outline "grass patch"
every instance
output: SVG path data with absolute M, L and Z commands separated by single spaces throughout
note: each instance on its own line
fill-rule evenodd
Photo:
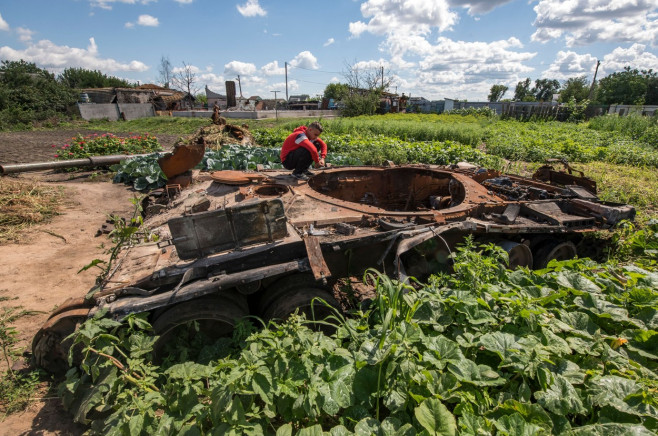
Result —
M 40 383 L 40 371 L 36 370 L 28 371 L 16 371 L 12 369 L 13 364 L 20 355 L 20 351 L 17 347 L 18 339 L 18 332 L 11 324 L 21 317 L 34 315 L 38 312 L 25 310 L 20 307 L 3 307 L 0 311 L 0 349 L 2 353 L 2 363 L 7 367 L 5 371 L 0 377 L 0 422 L 6 416 L 12 413 L 24 410 L 30 403 Z
M 61 188 L 47 186 L 31 181 L 17 181 L 5 177 L 0 179 L 0 243 L 19 242 L 22 238 L 22 232 L 27 228 L 33 225 L 46 222 L 57 214 L 57 210 L 64 197 Z

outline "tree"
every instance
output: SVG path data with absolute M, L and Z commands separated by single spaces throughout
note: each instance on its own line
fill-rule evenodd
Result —
M 347 84 L 337 83 L 332 83 L 327 85 L 324 91 L 323 97 L 329 99 L 333 99 L 339 101 L 346 97 L 349 93 L 349 87 Z
M 193 95 L 198 92 L 198 88 L 195 86 L 196 80 L 196 75 L 195 68 L 187 63 L 183 62 L 183 67 L 176 70 L 171 78 L 171 81 L 176 88 L 185 91 L 190 95 Z
M 0 68 L 0 129 L 8 128 L 17 125 L 31 125 L 36 122 L 65 117 L 69 107 L 75 103 L 77 99 L 74 91 L 56 80 L 55 76 L 46 70 L 37 67 L 34 63 L 21 61 L 2 61 Z
M 61 83 L 73 89 L 90 88 L 117 87 L 124 87 L 122 88 L 134 87 L 134 85 L 128 81 L 104 74 L 100 71 L 96 70 L 91 70 L 80 68 L 66 68 L 58 78 Z
M 579 103 L 587 99 L 588 99 L 590 85 L 586 76 L 569 78 L 562 86 L 560 90 L 560 96 L 559 101 L 562 103 L 569 103 L 572 99 Z
M 172 78 L 172 66 L 168 58 L 163 55 L 160 60 L 159 73 L 159 83 L 161 83 L 164 88 L 169 88 Z
M 357 116 L 363 114 L 374 114 L 379 107 L 380 98 L 384 90 L 388 88 L 392 80 L 390 73 L 382 68 L 361 68 L 356 61 L 351 64 L 346 63 L 343 73 L 349 92 L 341 101 L 346 105 L 342 113 L 347 116 Z
M 559 90 L 560 86 L 559 80 L 551 79 L 535 79 L 535 85 L 531 91 L 537 101 L 551 101 L 554 94 Z
M 488 101 L 491 102 L 496 102 L 500 101 L 509 88 L 507 86 L 500 84 L 494 84 L 491 88 L 488 97 Z
M 519 81 L 516 86 L 515 90 L 514 101 L 527 101 L 526 99 L 529 95 L 534 99 L 531 94 L 530 89 L 531 82 L 530 78 L 527 78 L 523 81 Z
M 613 73 L 600 80 L 598 88 L 597 99 L 604 104 L 658 104 L 658 76 L 651 70 L 639 70 L 626 66 L 623 71 Z

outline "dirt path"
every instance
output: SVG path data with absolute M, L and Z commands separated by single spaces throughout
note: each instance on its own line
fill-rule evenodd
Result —
M 2 306 L 21 306 L 25 309 L 44 312 L 33 316 L 21 318 L 14 324 L 20 334 L 20 345 L 29 350 L 32 338 L 52 310 L 68 297 L 84 295 L 94 283 L 96 271 L 90 270 L 77 274 L 78 270 L 95 258 L 105 258 L 101 245 L 110 243 L 106 236 L 95 237 L 97 230 L 104 224 L 109 213 L 130 217 L 134 208 L 129 200 L 134 194 L 125 187 L 107 182 L 67 181 L 68 175 L 37 174 L 22 175 L 18 178 L 36 178 L 45 183 L 63 186 L 70 201 L 51 222 L 31 229 L 28 242 L 20 244 L 0 245 L 0 297 L 9 297 L 14 299 L 1 302 Z M 48 399 L 37 400 L 24 412 L 11 415 L 0 423 L 0 435 L 80 435 L 85 429 L 73 424 L 71 416 L 62 409 L 60 401 L 55 395 L 44 391 L 37 394 Z

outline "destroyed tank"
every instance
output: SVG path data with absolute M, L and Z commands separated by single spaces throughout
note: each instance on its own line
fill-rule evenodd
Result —
M 283 319 L 297 310 L 317 319 L 340 307 L 340 279 L 360 276 L 371 267 L 404 282 L 412 277 L 422 280 L 439 271 L 449 271 L 452 251 L 470 234 L 477 242 L 495 243 L 509 252 L 509 267 L 545 268 L 551 259 L 566 260 L 578 255 L 586 233 L 608 228 L 635 215 L 634 207 L 600 201 L 596 195 L 596 184 L 566 165 L 563 171 L 546 164 L 529 179 L 463 164 L 446 167 L 427 165 L 390 165 L 379 167 L 340 167 L 316 170 L 308 181 L 299 181 L 286 172 L 271 170 L 202 172 L 188 188 L 172 184 L 147 196 L 145 225 L 160 236 L 158 243 L 144 243 L 124 249 L 115 268 L 93 296 L 68 299 L 53 312 L 32 341 L 35 364 L 52 371 L 60 371 L 67 366 L 67 338 L 81 322 L 102 310 L 105 316 L 116 320 L 147 311 L 157 339 L 153 359 L 161 358 L 165 344 L 176 334 L 201 331 L 212 338 L 230 335 L 238 320 L 251 314 L 266 320 Z M 314 304 L 318 297 L 329 305 Z

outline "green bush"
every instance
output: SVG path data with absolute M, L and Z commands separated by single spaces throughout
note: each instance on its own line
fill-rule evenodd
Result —
M 55 149 L 55 153 L 54 157 L 60 160 L 65 160 L 83 158 L 101 155 L 143 154 L 162 150 L 157 138 L 148 134 L 140 135 L 135 135 L 128 137 L 118 137 L 109 133 L 103 134 L 94 134 L 87 136 L 78 135 L 70 140 L 72 141 L 59 147 L 52 145 L 51 147 Z

